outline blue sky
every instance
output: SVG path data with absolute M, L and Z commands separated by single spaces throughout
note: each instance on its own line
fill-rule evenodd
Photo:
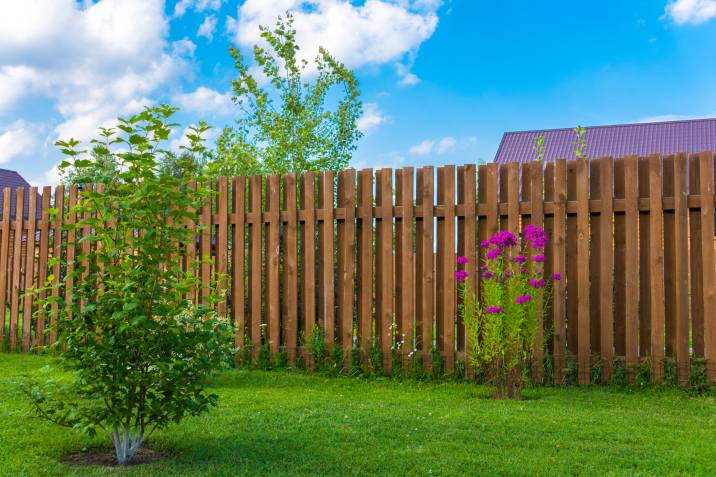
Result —
M 115 117 L 129 114 L 148 104 L 165 101 L 183 108 L 177 119 L 184 125 L 203 119 L 220 129 L 240 113 L 231 103 L 229 83 L 235 73 L 227 49 L 232 44 L 246 50 L 258 40 L 258 25 L 273 23 L 277 14 L 289 10 L 295 13 L 298 37 L 310 57 L 321 44 L 356 71 L 361 85 L 365 111 L 360 124 L 365 133 L 353 160 L 355 167 L 374 167 L 491 161 L 504 131 L 716 116 L 716 60 L 716 0 L 613 0 L 569 2 L 434 0 L 112 0 L 25 0 L 0 2 L 0 167 L 19 170 L 32 183 L 45 184 L 58 180 L 53 171 L 59 157 L 52 144 L 58 137 L 90 138 L 98 125 L 109 125 Z M 181 141 L 180 134 L 171 139 L 176 147 Z

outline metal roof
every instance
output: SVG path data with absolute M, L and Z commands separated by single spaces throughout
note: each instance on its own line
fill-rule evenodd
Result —
M 0 169 L 0 215 L 2 214 L 3 206 L 3 192 L 5 188 L 11 188 L 13 192 L 11 196 L 11 210 L 10 217 L 15 218 L 16 202 L 16 197 L 15 190 L 18 188 L 24 188 L 24 207 L 23 205 L 24 218 L 28 218 L 29 208 L 29 199 L 30 185 L 18 172 L 6 169 Z M 37 209 L 36 217 L 39 219 L 42 215 L 42 206 L 40 193 L 38 194 Z
M 630 155 L 645 156 L 651 154 L 695 153 L 705 151 L 716 151 L 716 118 L 647 123 L 599 126 L 587 127 L 585 137 L 587 147 L 586 152 L 589 158 L 596 158 L 608 156 L 621 157 Z M 540 135 L 544 137 L 544 160 L 574 159 L 574 143 L 576 135 L 572 128 L 559 129 L 512 132 L 505 132 L 495 158 L 496 163 L 521 162 L 529 162 L 535 158 L 534 141 Z

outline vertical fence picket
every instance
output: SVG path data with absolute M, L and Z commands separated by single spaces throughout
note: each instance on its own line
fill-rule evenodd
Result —
M 421 211 L 416 221 L 416 302 L 417 306 L 416 315 L 416 346 L 422 351 L 423 367 L 425 371 L 432 371 L 431 354 L 433 342 L 434 274 L 434 221 L 433 217 L 434 209 L 434 170 L 430 165 L 418 170 L 417 181 L 416 210 Z
M 713 316 L 716 309 L 716 263 L 714 254 L 714 157 L 712 152 L 699 153 L 700 198 L 701 218 L 701 262 L 703 269 L 703 308 L 706 313 L 704 317 L 704 348 L 707 371 L 707 380 L 711 383 L 716 382 L 716 321 Z
M 380 341 L 383 369 L 386 374 L 390 375 L 392 371 L 393 304 L 393 252 L 392 241 L 393 237 L 392 218 L 392 169 L 380 169 L 377 174 L 376 197 L 376 308 L 376 336 Z
M 7 298 L 7 292 L 9 284 L 8 279 L 10 273 L 8 265 L 10 242 L 11 222 L 10 218 L 12 190 L 11 188 L 3 188 L 3 195 L 2 227 L 0 241 L 0 336 L 0 350 L 4 348 L 5 343 Z
M 639 223 L 638 192 L 636 185 L 638 178 L 638 159 L 632 156 L 624 159 L 625 218 L 625 276 L 624 283 L 625 305 L 625 363 L 629 381 L 633 382 L 635 377 L 634 372 L 638 360 L 639 296 L 635 291 L 639 289 L 639 232 L 638 227 Z
M 218 276 L 218 288 L 225 294 L 228 287 L 227 277 L 228 267 L 228 202 L 229 198 L 228 179 L 220 176 L 217 181 L 216 212 L 218 217 L 218 221 L 216 229 L 215 252 L 215 265 Z M 227 297 L 223 294 L 218 304 L 218 311 L 224 315 L 227 310 Z
M 344 365 L 347 369 L 350 365 L 353 340 L 353 307 L 355 272 L 355 259 L 354 255 L 355 239 L 356 175 L 354 168 L 338 172 L 338 194 L 337 207 L 344 210 L 343 217 L 338 222 L 338 250 L 337 265 L 338 273 L 336 286 L 337 292 L 338 324 L 338 340 L 343 351 Z
M 315 239 L 316 235 L 315 208 L 315 181 L 313 173 L 302 174 L 301 181 L 301 207 L 304 217 L 301 229 L 302 273 L 302 286 L 301 295 L 302 303 L 303 327 L 302 331 L 305 338 L 309 338 L 313 332 L 316 321 L 316 256 Z M 304 347 L 303 356 L 309 368 L 313 365 L 310 354 Z
M 272 174 L 267 177 L 266 184 L 266 213 L 267 219 L 265 235 L 265 247 L 264 257 L 265 261 L 266 297 L 265 309 L 268 327 L 267 336 L 270 350 L 273 356 L 279 352 L 281 343 L 279 277 L 279 263 L 280 243 L 279 238 L 280 216 L 280 175 Z
M 474 165 L 469 164 L 458 168 L 458 202 L 463 208 L 463 214 L 458 220 L 458 254 L 467 258 L 467 264 L 463 267 L 468 274 L 468 279 L 466 283 L 472 293 L 477 293 L 478 280 L 476 273 L 478 269 L 477 262 L 477 210 L 476 169 Z M 457 349 L 465 353 L 466 371 L 470 377 L 474 374 L 469 355 L 470 345 L 466 332 L 465 325 L 460 319 L 457 330 Z
M 704 308 L 703 267 L 701 261 L 702 245 L 701 216 L 700 203 L 699 206 L 689 209 L 689 219 L 690 285 L 691 327 L 691 339 L 694 357 L 704 358 Z M 700 164 L 698 155 L 694 154 L 689 157 L 688 169 L 689 173 L 689 195 L 700 195 Z
M 674 159 L 673 189 L 674 205 L 674 265 L 673 269 L 674 281 L 674 311 L 675 315 L 673 324 L 674 344 L 674 352 L 677 365 L 677 377 L 680 384 L 687 384 L 690 370 L 689 341 L 689 317 L 688 290 L 689 282 L 688 231 L 688 213 L 686 191 L 686 157 L 682 154 L 677 154 Z M 671 269 L 667 269 L 671 274 Z
M 395 231 L 396 237 L 396 288 L 397 292 L 396 301 L 396 317 L 398 328 L 403 369 L 407 371 L 410 365 L 409 358 L 413 348 L 414 325 L 413 321 L 415 313 L 414 289 L 413 220 L 413 168 L 408 167 L 396 171 L 396 205 L 402 208 L 402 215 L 396 219 Z
M 34 297 L 32 290 L 35 285 L 35 257 L 37 214 L 37 187 L 31 187 L 29 190 L 29 202 L 27 222 L 26 249 L 26 258 L 24 272 L 24 288 L 25 294 L 23 300 L 22 352 L 28 352 L 31 346 L 33 326 L 32 327 L 33 305 Z
M 577 215 L 568 211 L 567 204 L 575 204 L 577 199 L 577 176 L 576 161 L 568 160 L 566 164 L 567 182 L 566 192 L 567 194 L 567 202 L 564 207 L 567 212 L 565 241 L 566 247 L 566 263 L 565 276 L 567 277 L 566 292 L 566 318 L 567 334 L 566 332 L 567 349 L 572 356 L 576 358 L 577 354 L 578 330 L 578 282 L 577 277 L 578 271 L 577 248 Z
M 589 258 L 590 288 L 590 347 L 593 354 L 601 356 L 601 324 L 600 320 L 601 314 L 601 265 L 602 257 L 600 244 L 606 239 L 602 234 L 602 220 L 600 210 L 594 210 L 590 208 L 589 223 L 589 240 L 591 244 Z M 591 200 L 597 200 L 602 204 L 601 177 L 601 166 L 603 159 L 594 159 L 589 161 L 589 192 Z
M 24 225 L 24 188 L 17 188 L 15 191 L 16 194 L 14 226 L 13 264 L 11 290 L 10 327 L 9 347 L 10 351 L 16 351 L 19 328 L 19 311 L 21 287 L 21 278 L 23 233 Z
M 54 344 L 58 337 L 58 325 L 57 321 L 59 304 L 58 301 L 60 293 L 61 275 L 61 264 L 63 235 L 62 226 L 64 220 L 65 204 L 64 198 L 65 194 L 64 190 L 64 186 L 60 185 L 55 188 L 53 208 L 56 210 L 52 223 L 53 237 L 53 249 L 52 256 L 55 261 L 52 272 L 53 276 L 51 292 L 53 299 L 50 309 L 50 323 L 49 345 Z
M 664 375 L 664 360 L 665 324 L 664 269 L 663 222 L 662 180 L 661 169 L 661 157 L 657 155 L 649 156 L 649 193 L 650 233 L 651 238 L 649 255 L 651 284 L 651 336 L 652 380 L 659 383 L 663 381 Z
M 212 204 L 210 199 L 205 198 L 202 204 L 199 220 L 200 226 L 200 288 L 199 292 L 200 300 L 202 304 L 208 305 L 208 297 L 210 290 L 209 288 L 211 279 L 212 231 Z M 202 186 L 208 189 L 212 186 L 208 182 Z
M 531 207 L 530 224 L 543 229 L 545 223 L 543 199 L 544 187 L 544 170 L 542 162 L 535 161 L 531 164 L 530 175 L 530 190 L 531 194 L 530 199 Z M 536 332 L 532 374 L 533 379 L 537 382 L 541 382 L 543 378 L 544 340 L 544 325 L 543 320 L 544 298 L 541 290 L 535 297 L 535 308 L 539 321 Z M 547 263 L 542 263 L 543 272 L 547 270 Z M 544 250 L 546 255 L 548 250 Z
M 249 203 L 250 213 L 246 215 L 249 226 L 249 295 L 250 299 L 249 316 L 249 326 L 251 343 L 253 351 L 253 358 L 257 359 L 262 343 L 262 231 L 263 226 L 262 219 L 262 184 L 263 180 L 261 176 L 251 176 L 249 180 Z
M 577 244 L 577 297 L 578 349 L 577 356 L 579 372 L 578 377 L 579 384 L 589 384 L 591 367 L 590 358 L 590 280 L 589 257 L 590 253 L 589 232 L 589 163 L 586 158 L 577 159 L 577 236 L 575 237 Z
M 357 318 L 358 345 L 363 365 L 367 365 L 369 361 L 369 355 L 373 340 L 372 328 L 373 304 L 373 221 L 373 169 L 364 169 L 358 173 L 358 240 L 357 261 L 358 283 Z
M 567 211 L 567 161 L 559 160 L 555 162 L 554 187 L 554 195 L 555 205 L 554 209 L 553 246 L 553 271 L 561 275 L 561 279 L 554 283 L 553 300 L 553 352 L 555 384 L 562 384 L 565 379 L 565 374 L 566 326 L 566 296 L 568 279 L 567 272 Z
M 283 320 L 283 344 L 286 350 L 289 364 L 295 364 L 298 335 L 298 250 L 297 235 L 298 225 L 296 181 L 296 174 L 287 174 L 283 176 L 284 208 L 286 215 L 286 221 L 283 250 L 284 256 L 283 301 L 284 305 Z
M 185 221 L 185 225 L 191 238 L 186 248 L 185 265 L 185 270 L 192 278 L 196 277 L 198 264 L 196 260 L 197 243 L 196 220 L 188 217 Z M 195 302 L 196 302 L 197 294 L 198 290 L 196 286 L 192 286 L 187 294 L 187 298 Z M 195 216 L 197 212 L 194 207 L 190 207 L 188 215 Z M 196 183 L 192 181 L 189 184 L 189 189 L 196 190 Z
M 602 379 L 606 383 L 611 377 L 614 354 L 614 309 L 613 305 L 614 247 L 614 218 L 613 211 L 614 163 L 612 157 L 607 157 L 601 160 L 600 173 L 601 206 L 600 211 L 601 229 L 600 233 L 601 241 L 594 247 L 600 249 L 600 261 L 598 265 L 600 272 L 599 300 L 600 304 L 600 349 L 603 368 Z
M 233 225 L 231 259 L 232 263 L 231 270 L 231 307 L 233 323 L 236 329 L 235 344 L 240 352 L 246 344 L 243 339 L 246 335 L 245 308 L 245 217 L 246 182 L 245 177 L 233 177 L 232 182 L 232 221 Z
M 319 202 L 322 214 L 318 232 L 319 248 L 318 256 L 319 264 L 319 316 L 325 335 L 326 344 L 331 350 L 335 340 L 335 312 L 334 307 L 335 303 L 334 286 L 334 207 L 334 178 L 333 171 L 325 171 L 319 175 Z
M 455 353 L 454 345 L 455 331 L 455 282 L 454 278 L 455 262 L 455 166 L 444 166 L 439 169 L 438 176 L 438 204 L 442 206 L 443 214 L 438 220 L 437 268 L 437 328 L 437 338 L 440 350 L 443 356 L 445 373 L 449 375 L 454 371 Z
M 626 330 L 625 326 L 626 320 L 625 310 L 626 304 L 625 272 L 626 258 L 626 220 L 625 209 L 614 212 L 614 249 L 611 263 L 619 265 L 614 268 L 614 346 L 615 355 L 623 359 L 625 355 L 625 336 Z M 614 195 L 615 201 L 625 204 L 626 191 L 624 179 L 625 169 L 623 157 L 614 160 L 613 170 L 614 174 Z
M 675 262 L 675 226 L 676 214 L 675 209 L 664 210 L 663 211 L 663 251 L 664 259 L 663 264 L 664 272 L 664 293 L 665 303 L 664 312 L 665 344 L 665 357 L 675 358 L 675 344 L 676 334 L 675 330 L 676 316 L 676 274 L 669 271 L 675 271 L 676 266 Z M 662 195 L 664 202 L 670 200 L 677 201 L 674 196 L 675 176 L 675 159 L 672 154 L 663 158 L 662 175 Z
M 640 282 L 639 293 L 639 351 L 640 359 L 645 358 L 650 355 L 651 333 L 651 289 L 652 285 L 650 273 L 650 256 L 651 228 L 649 211 L 639 207 L 639 266 Z M 638 162 L 638 185 L 640 202 L 649 200 L 650 189 L 648 157 L 639 157 Z

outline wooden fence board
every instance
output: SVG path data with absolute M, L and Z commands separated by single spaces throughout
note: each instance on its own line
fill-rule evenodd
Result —
M 603 369 L 602 378 L 606 383 L 611 377 L 614 354 L 614 310 L 613 306 L 614 246 L 613 238 L 614 232 L 613 226 L 614 222 L 613 210 L 614 166 L 612 157 L 607 157 L 601 160 L 600 171 L 600 192 L 602 197 L 600 214 L 601 228 L 600 233 L 602 240 L 594 247 L 600 249 L 600 284 L 599 288 L 600 314 L 599 318 L 600 324 L 600 346 Z
M 297 353 L 298 330 L 298 224 L 296 178 L 295 174 L 285 174 L 283 178 L 284 208 L 287 219 L 285 227 L 283 248 L 284 258 L 283 270 L 284 274 L 283 281 L 283 301 L 284 305 L 283 320 L 283 346 L 285 347 L 289 364 L 294 365 Z
M 704 333 L 703 266 L 701 260 L 702 241 L 701 218 L 701 207 L 689 209 L 690 290 L 692 338 L 691 337 L 694 357 L 704 358 Z M 699 156 L 695 154 L 689 157 L 689 194 L 700 194 L 700 178 L 699 173 L 700 167 Z
M 212 225 L 212 205 L 210 200 L 205 200 L 201 209 L 199 221 L 200 227 L 200 263 L 199 267 L 200 271 L 201 287 L 199 291 L 200 301 L 203 304 L 208 305 L 208 297 L 210 291 L 208 287 L 211 277 Z M 203 187 L 210 188 L 211 184 L 207 183 Z
M 52 289 L 51 293 L 54 299 L 50 309 L 50 325 L 49 344 L 51 345 L 55 343 L 58 337 L 58 328 L 57 317 L 59 305 L 57 300 L 59 300 L 61 279 L 61 265 L 62 251 L 62 227 L 65 215 L 64 186 L 60 185 L 55 188 L 53 208 L 56 209 L 56 214 L 53 219 L 52 223 L 53 237 L 53 250 L 52 255 L 53 259 L 58 259 L 53 266 L 52 275 L 53 273 Z
M 252 176 L 249 180 L 249 204 L 250 212 L 248 220 L 249 224 L 249 295 L 250 299 L 249 316 L 250 323 L 249 328 L 254 360 L 257 357 L 262 343 L 262 256 L 261 248 L 262 242 L 262 176 Z
M 477 262 L 477 206 L 476 169 L 474 165 L 465 165 L 458 168 L 458 203 L 464 207 L 465 214 L 458 218 L 458 254 L 467 258 L 467 264 L 462 267 L 468 274 L 467 286 L 472 293 L 477 293 L 478 278 L 476 273 L 478 269 Z M 458 315 L 457 338 L 457 351 L 465 353 L 466 370 L 467 376 L 473 376 L 474 372 L 469 356 L 470 344 L 466 332 L 465 324 Z
M 376 178 L 376 217 L 377 221 L 376 230 L 376 305 L 375 309 L 376 319 L 376 336 L 379 340 L 382 354 L 383 370 L 386 374 L 390 375 L 392 371 L 392 350 L 393 318 L 393 288 L 392 217 L 392 169 L 380 169 Z
M 280 240 L 279 236 L 280 218 L 280 175 L 272 174 L 267 177 L 266 186 L 266 209 L 268 220 L 265 233 L 265 247 L 266 303 L 266 322 L 268 326 L 267 334 L 270 350 L 273 355 L 279 352 L 281 343 L 280 306 L 279 264 L 280 248 Z
M 545 224 L 543 207 L 544 181 L 545 171 L 541 162 L 533 162 L 530 167 L 529 182 L 531 183 L 530 188 L 530 197 L 531 207 L 530 224 L 539 228 L 543 228 Z M 532 378 L 537 382 L 541 382 L 544 368 L 543 366 L 544 352 L 544 332 L 543 313 L 544 307 L 542 290 L 540 290 L 535 296 L 535 309 L 538 316 L 539 324 L 538 322 L 535 338 L 535 348 L 533 356 L 533 363 Z M 546 261 L 541 265 L 544 273 L 548 272 Z M 551 255 L 547 248 L 544 255 Z
M 590 278 L 590 345 L 592 353 L 601 357 L 601 334 L 600 330 L 601 324 L 600 320 L 601 314 L 601 285 L 602 273 L 601 264 L 602 260 L 601 253 L 601 246 L 596 246 L 606 240 L 602 235 L 602 221 L 600 211 L 592 211 L 589 222 L 590 240 L 589 268 Z M 590 198 L 598 200 L 603 204 L 601 188 L 601 166 L 603 159 L 590 160 L 589 180 L 590 184 Z
M 438 219 L 438 235 L 436 265 L 438 278 L 437 285 L 437 304 L 436 323 L 437 339 L 444 362 L 445 373 L 449 375 L 454 371 L 455 357 L 454 343 L 455 327 L 455 283 L 454 276 L 456 255 L 455 254 L 455 166 L 444 166 L 439 169 L 438 176 L 438 203 L 444 207 L 444 216 Z
M 216 209 L 218 217 L 218 223 L 216 229 L 216 240 L 215 261 L 216 271 L 219 280 L 218 284 L 219 290 L 225 291 L 228 287 L 227 277 L 228 269 L 228 228 L 229 210 L 228 212 L 229 190 L 228 181 L 227 177 L 218 177 L 217 182 Z M 217 308 L 220 313 L 225 314 L 227 311 L 227 296 L 222 296 Z
M 410 369 L 410 357 L 414 347 L 414 331 L 415 303 L 414 288 L 413 217 L 413 187 L 414 177 L 413 168 L 407 167 L 396 171 L 396 205 L 402 207 L 402 217 L 396 220 L 395 228 L 396 240 L 396 318 L 398 327 L 400 348 L 404 369 Z
M 577 355 L 579 370 L 578 380 L 580 384 L 590 384 L 590 379 L 590 323 L 590 281 L 589 258 L 590 251 L 589 236 L 589 162 L 585 159 L 577 159 L 577 238 L 577 297 L 578 350 Z
M 337 264 L 338 274 L 336 283 L 338 304 L 338 337 L 343 353 L 345 367 L 349 369 L 351 362 L 351 353 L 353 345 L 353 323 L 355 272 L 355 218 L 356 196 L 356 174 L 354 169 L 349 169 L 340 172 L 338 176 L 338 197 L 337 206 L 345 210 L 345 217 L 338 221 L 338 260 Z
M 319 267 L 319 288 L 318 292 L 319 316 L 322 328 L 325 334 L 325 341 L 328 348 L 332 349 L 335 339 L 335 313 L 334 306 L 335 302 L 334 287 L 334 225 L 333 216 L 334 194 L 334 178 L 333 171 L 327 171 L 319 174 L 319 203 L 321 207 L 321 218 L 318 237 L 319 243 L 318 253 Z
M 21 275 L 23 230 L 24 222 L 23 218 L 24 204 L 24 188 L 16 188 L 16 205 L 14 223 L 14 238 L 12 270 L 11 295 L 9 347 L 10 351 L 16 351 L 19 328 L 19 310 L 21 286 Z
M 364 169 L 359 172 L 358 177 L 358 243 L 357 259 L 358 281 L 357 320 L 358 344 L 360 349 L 361 359 L 364 366 L 369 364 L 369 355 L 373 340 L 373 282 L 374 268 L 373 259 L 374 255 L 373 250 L 373 169 Z
M 578 273 L 577 240 L 578 231 L 577 224 L 577 217 L 575 213 L 567 213 L 566 224 L 565 244 L 566 258 L 566 271 L 565 275 L 567 283 L 566 296 L 566 304 L 567 348 L 573 357 L 577 358 L 578 346 L 578 282 L 577 277 Z M 576 202 L 577 198 L 577 162 L 569 160 L 567 164 L 566 172 L 567 184 L 566 190 L 568 203 Z
M 562 384 L 565 379 L 565 373 L 566 327 L 567 321 L 566 317 L 567 267 L 566 254 L 567 246 L 566 242 L 567 232 L 567 213 L 566 208 L 568 187 L 567 186 L 567 164 L 565 160 L 555 161 L 554 197 L 555 201 L 553 238 L 554 273 L 558 273 L 563 277 L 554 283 L 553 316 L 553 352 L 555 384 Z
M 31 292 L 35 285 L 35 244 L 37 208 L 37 187 L 32 186 L 29 190 L 29 201 L 26 242 L 25 246 L 26 250 L 24 273 L 24 288 L 25 294 L 23 302 L 22 351 L 28 352 L 31 345 L 33 327 L 32 322 L 34 296 Z
M 315 233 L 316 229 L 315 212 L 315 179 L 314 174 L 309 172 L 302 175 L 301 180 L 301 209 L 304 214 L 304 218 L 301 229 L 301 240 L 302 262 L 301 267 L 302 277 L 301 300 L 301 310 L 303 317 L 303 331 L 304 339 L 308 340 L 313 332 L 316 321 L 316 252 Z M 309 368 L 313 365 L 310 355 L 305 348 L 303 356 Z
M 638 162 L 636 157 L 625 157 L 624 162 L 625 214 L 625 277 L 624 281 L 625 299 L 625 362 L 630 382 L 634 380 L 634 372 L 638 359 L 638 324 L 639 294 L 634 292 L 640 287 L 639 276 L 638 227 L 639 223 L 638 200 L 638 191 L 636 185 L 638 178 Z
M 707 370 L 707 380 L 711 383 L 716 382 L 716 311 L 716 263 L 714 251 L 714 155 L 709 152 L 699 153 L 699 167 L 701 207 L 701 261 L 703 269 L 703 307 L 705 311 L 704 318 L 704 347 Z
M 421 211 L 420 217 L 416 218 L 416 278 L 416 289 L 417 310 L 416 317 L 416 346 L 422 351 L 423 367 L 427 372 L 431 371 L 431 354 L 433 343 L 433 331 L 434 285 L 435 278 L 434 271 L 434 221 L 433 217 L 434 191 L 434 170 L 430 165 L 418 170 L 417 184 L 416 209 Z
M 626 311 L 625 313 L 627 291 L 625 285 L 626 243 L 626 217 L 624 212 L 614 211 L 614 247 L 612 263 L 618 265 L 614 267 L 614 312 L 613 317 L 614 325 L 614 349 L 615 355 L 623 358 L 625 354 Z M 614 159 L 613 169 L 614 173 L 613 183 L 615 200 L 625 201 L 626 188 L 624 178 L 625 171 L 623 158 Z
M 658 383 L 663 382 L 664 366 L 665 320 L 664 275 L 664 265 L 662 193 L 661 156 L 655 155 L 649 157 L 650 207 L 650 249 L 649 254 L 651 285 L 651 337 L 652 379 Z
M 246 181 L 245 177 L 233 177 L 232 182 L 232 221 L 233 225 L 231 257 L 232 264 L 231 269 L 231 299 L 233 324 L 236 328 L 235 344 L 240 352 L 246 344 L 244 340 L 246 333 L 245 298 L 245 219 Z
M 664 300 L 665 356 L 675 358 L 675 344 L 676 334 L 675 330 L 676 316 L 676 273 L 664 273 Z M 663 252 L 664 258 L 663 269 L 675 271 L 676 266 L 675 261 L 676 256 L 675 245 L 675 222 L 676 218 L 675 210 L 663 210 Z M 674 191 L 675 181 L 674 175 L 675 159 L 673 155 L 663 157 L 662 176 L 662 198 L 674 198 L 675 203 Z
M 673 325 L 674 343 L 674 349 L 677 366 L 678 380 L 680 384 L 684 384 L 688 381 L 690 369 L 689 344 L 689 290 L 688 223 L 688 213 L 686 197 L 686 158 L 684 154 L 677 154 L 674 160 L 673 189 L 675 216 L 673 225 L 674 229 L 674 265 L 673 269 L 674 281 L 674 298 L 675 304 L 674 308 L 675 316 Z M 666 268 L 670 276 L 672 269 Z
M 4 349 L 5 341 L 6 320 L 7 298 L 7 291 L 9 283 L 8 278 L 10 274 L 8 267 L 8 260 L 9 256 L 11 225 L 10 218 L 12 189 L 6 187 L 3 191 L 3 206 L 2 225 L 0 243 L 0 309 L 3 313 L 0 313 L 0 349 Z
M 651 222 L 649 212 L 640 210 L 639 217 L 639 272 L 640 276 L 639 287 L 639 352 L 640 358 L 645 358 L 650 355 L 651 333 L 651 288 L 650 263 Z M 639 199 L 649 200 L 650 186 L 648 157 L 639 157 L 638 162 L 638 179 Z

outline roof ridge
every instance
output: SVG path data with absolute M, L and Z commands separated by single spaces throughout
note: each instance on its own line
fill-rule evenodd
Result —
M 691 118 L 691 119 L 660 121 L 655 121 L 636 123 L 624 123 L 605 125 L 585 126 L 586 130 L 594 129 L 598 129 L 635 126 L 664 125 L 678 123 L 709 122 L 713 121 L 716 122 L 716 118 Z M 537 133 L 548 132 L 569 131 L 573 131 L 574 128 L 552 128 L 548 129 L 506 131 L 503 135 L 514 134 Z

